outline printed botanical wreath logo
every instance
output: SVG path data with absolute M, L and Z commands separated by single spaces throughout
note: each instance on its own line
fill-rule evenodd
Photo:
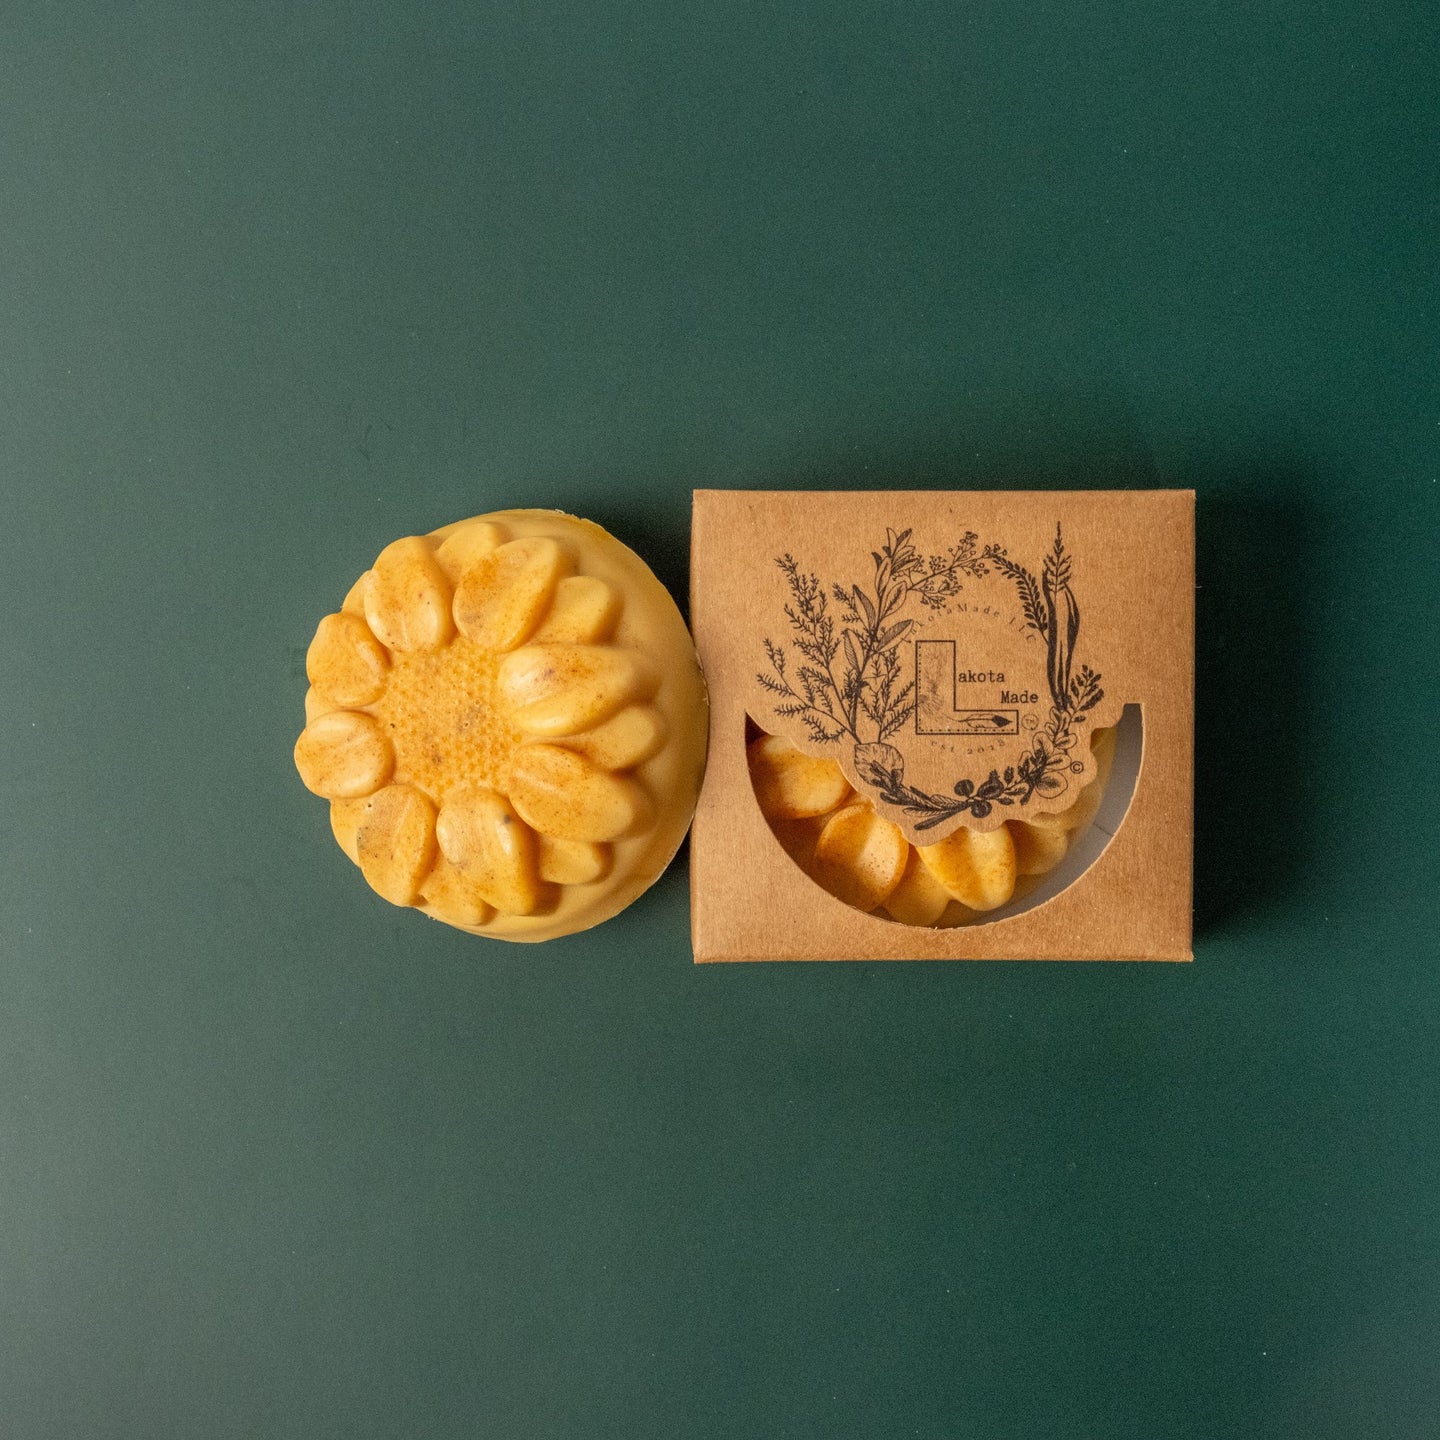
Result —
M 817 743 L 852 742 L 855 773 L 885 801 L 917 817 L 916 830 L 928 829 L 965 813 L 982 820 L 997 806 L 1024 806 L 1036 795 L 1051 799 L 1067 789 L 1066 772 L 1081 774 L 1084 764 L 1070 757 L 1087 716 L 1103 698 L 1099 674 L 1086 664 L 1072 675 L 1072 660 L 1080 627 L 1080 609 L 1071 586 L 1072 565 L 1058 521 L 1054 543 L 1044 559 L 1040 579 L 993 543 L 978 551 L 978 534 L 968 531 L 945 554 L 922 556 L 911 540 L 913 530 L 888 531 L 885 546 L 874 552 L 873 590 L 833 583 L 828 591 L 816 574 L 804 572 L 790 552 L 776 558 L 792 597 L 784 609 L 798 661 L 793 666 L 785 644 L 763 640 L 770 670 L 756 674 L 759 684 L 778 699 L 772 708 L 779 717 L 801 720 Z M 916 622 L 901 615 L 912 598 L 930 610 L 945 611 L 962 589 L 962 577 L 983 578 L 993 570 L 1016 584 L 1024 625 L 1045 640 L 1051 709 L 1030 750 L 1013 766 L 992 770 L 984 780 L 957 779 L 950 794 L 927 792 L 904 782 L 904 756 L 888 742 L 915 712 L 915 680 L 903 681 L 899 647 Z

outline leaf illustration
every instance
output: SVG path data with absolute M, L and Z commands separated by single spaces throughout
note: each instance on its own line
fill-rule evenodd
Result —
M 907 619 L 901 621 L 885 630 L 877 639 L 877 649 L 887 649 L 898 641 L 912 628 L 914 621 Z
M 985 558 L 1015 583 L 1020 600 L 1026 628 L 1031 629 L 1043 637 L 1047 635 L 1049 623 L 1049 611 L 1041 592 L 1041 588 L 1034 575 L 1018 563 L 1010 560 L 1001 547 L 989 547 L 985 553 Z
M 853 758 L 858 777 L 863 781 L 877 788 L 898 785 L 903 778 L 904 758 L 900 751 L 887 744 L 872 743 L 856 746 Z

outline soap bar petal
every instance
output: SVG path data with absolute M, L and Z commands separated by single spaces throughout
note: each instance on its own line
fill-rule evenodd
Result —
M 364 705 L 378 698 L 384 689 L 390 662 L 385 649 L 362 618 L 341 612 L 322 618 L 307 652 L 306 674 L 315 689 L 344 707 Z
M 532 638 L 538 643 L 592 644 L 609 640 L 619 619 L 622 606 L 621 595 L 612 585 L 597 577 L 576 574 L 559 581 L 548 615 Z
M 656 755 L 665 745 L 669 732 L 663 715 L 651 704 L 634 704 L 627 706 L 606 721 L 567 740 L 567 747 L 575 749 L 601 768 L 614 771 L 629 769 Z
M 441 855 L 420 887 L 420 899 L 434 917 L 454 926 L 469 928 L 483 927 L 493 920 L 497 912 L 470 880 Z
M 990 832 L 980 833 L 961 827 L 945 839 L 933 845 L 918 847 L 918 852 L 930 872 L 952 897 L 971 910 L 983 912 L 995 909 L 1009 901 L 1014 892 L 1016 876 L 1015 847 L 1009 831 L 1004 825 Z
M 303 782 L 314 793 L 330 799 L 351 798 L 370 794 L 386 782 L 392 772 L 394 757 L 389 740 L 373 718 L 357 711 L 339 710 L 318 716 L 306 726 L 295 746 L 294 761 Z
M 358 863 L 369 885 L 384 898 L 398 905 L 412 905 L 418 897 L 419 889 L 436 856 L 435 809 L 429 798 L 411 786 L 389 785 L 367 799 L 357 832 Z
M 1063 829 L 1033 826 L 1025 822 L 1008 822 L 1014 846 L 1017 875 L 1042 875 L 1052 869 L 1063 859 L 1069 848 L 1070 834 Z
M 383 644 L 396 651 L 433 651 L 446 643 L 453 632 L 450 584 L 426 539 L 414 536 L 392 542 L 377 559 L 364 592 L 365 617 L 372 631 Z
M 436 559 L 452 584 L 457 584 L 476 561 L 490 554 L 509 539 L 506 530 L 498 524 L 478 520 L 456 527 L 436 549 Z
M 536 743 L 519 747 L 512 762 L 508 793 L 516 809 L 529 824 L 543 834 L 563 839 L 599 842 L 616 840 L 638 828 L 649 817 L 650 805 L 643 789 L 636 782 L 606 772 L 575 752 L 556 746 Z
M 885 908 L 894 919 L 905 924 L 924 926 L 934 926 L 940 921 L 952 899 L 951 895 L 932 875 L 917 852 L 912 847 L 908 857 L 905 871 L 899 884 L 885 901 Z
M 817 841 L 812 872 L 817 882 L 846 903 L 869 912 L 885 902 L 901 882 L 911 848 L 899 828 L 874 812 L 868 804 L 859 803 L 840 810 L 826 823 Z
M 520 818 L 508 799 L 494 791 L 471 786 L 450 795 L 439 814 L 436 827 L 439 844 L 446 859 L 473 884 L 479 893 L 500 912 L 510 915 L 528 915 L 538 907 L 542 893 L 537 869 L 536 836 Z
M 631 701 L 654 693 L 657 680 L 643 656 L 633 650 L 587 645 L 536 645 L 526 646 L 507 655 L 500 665 L 497 682 L 497 695 L 513 723 L 530 735 L 545 737 L 571 736 L 601 723 Z
M 769 819 L 799 819 L 828 813 L 839 807 L 851 794 L 851 788 L 839 765 L 829 758 L 807 755 L 780 735 L 762 735 L 749 745 L 747 755 L 752 781 L 762 813 Z
M 586 841 L 561 839 L 553 836 L 540 835 L 539 840 L 539 871 L 543 880 L 565 885 L 594 883 L 604 878 L 611 866 L 613 855 L 611 847 Z
M 502 653 L 525 642 L 547 615 L 559 580 L 574 567 L 569 550 L 550 537 L 537 536 L 513 540 L 480 557 L 464 572 L 455 592 L 454 609 L 456 623 L 464 634 L 478 644 Z

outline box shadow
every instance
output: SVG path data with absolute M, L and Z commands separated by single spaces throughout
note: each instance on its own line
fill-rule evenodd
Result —
M 1314 751 L 1312 688 L 1314 682 L 1316 517 L 1297 489 L 1283 482 L 1269 498 L 1208 497 L 1202 488 L 1197 495 L 1197 572 L 1195 909 L 1197 935 L 1266 909 L 1299 882 L 1317 848 L 1308 758 Z

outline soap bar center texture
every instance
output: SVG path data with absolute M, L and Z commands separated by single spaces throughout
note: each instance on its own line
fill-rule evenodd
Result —
M 370 709 L 391 739 L 396 754 L 396 781 L 417 785 L 442 805 L 451 791 L 470 784 L 503 791 L 513 752 L 523 739 L 495 702 L 496 673 L 502 656 L 459 633 L 437 652 L 399 652 L 393 656 L 393 669 L 384 695 Z

